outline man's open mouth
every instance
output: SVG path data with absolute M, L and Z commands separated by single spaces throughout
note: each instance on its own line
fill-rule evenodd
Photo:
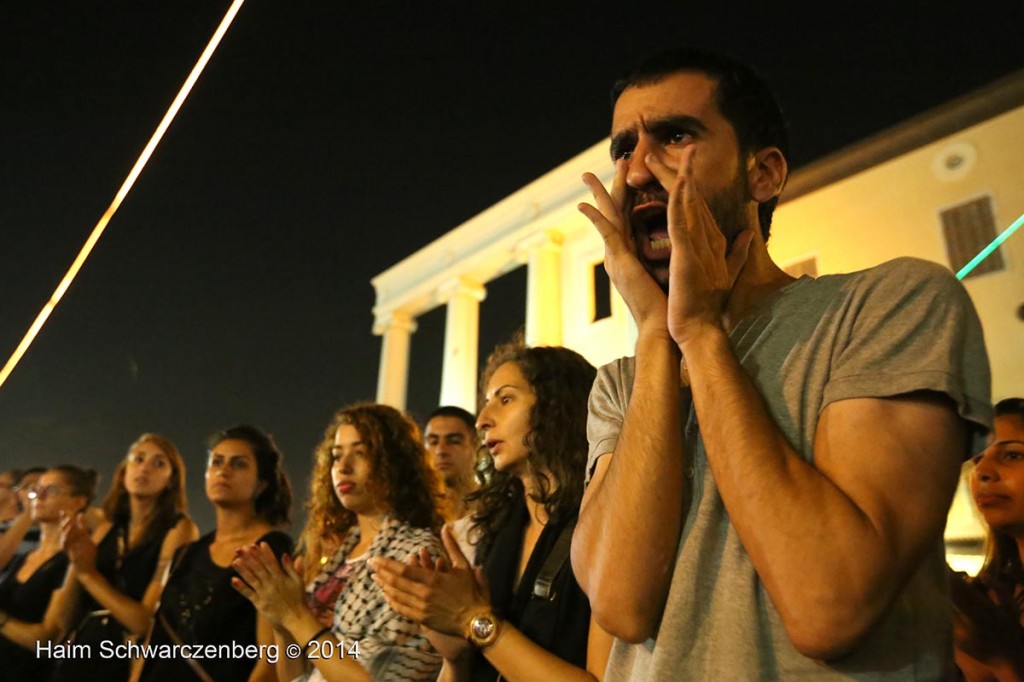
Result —
M 667 206 L 662 200 L 650 200 L 638 204 L 631 210 L 631 221 L 634 237 L 637 242 L 638 248 L 647 259 L 659 259 L 668 257 L 671 245 L 667 228 Z

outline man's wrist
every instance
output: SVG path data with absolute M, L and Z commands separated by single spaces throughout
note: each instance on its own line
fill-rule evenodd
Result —
M 692 364 L 699 358 L 710 353 L 719 352 L 723 347 L 729 347 L 729 337 L 725 330 L 720 324 L 708 323 L 703 323 L 696 327 L 689 329 L 685 338 L 677 342 L 677 346 L 686 364 Z

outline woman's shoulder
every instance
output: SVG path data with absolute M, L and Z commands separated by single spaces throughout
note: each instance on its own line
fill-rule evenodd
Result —
M 193 543 L 199 539 L 199 531 L 197 525 L 186 514 L 181 514 L 176 521 L 165 533 L 162 540 L 161 554 L 175 551 L 180 547 Z

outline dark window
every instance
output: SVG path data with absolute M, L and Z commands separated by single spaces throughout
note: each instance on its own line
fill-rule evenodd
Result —
M 996 225 L 990 196 L 985 196 L 958 205 L 941 212 L 943 234 L 950 266 L 956 273 L 996 238 Z M 1003 270 L 1004 266 L 1003 256 L 1000 249 L 996 249 L 970 272 L 967 277 Z
M 602 261 L 593 266 L 594 313 L 593 320 L 595 322 L 599 320 L 611 317 L 611 288 L 610 281 Z

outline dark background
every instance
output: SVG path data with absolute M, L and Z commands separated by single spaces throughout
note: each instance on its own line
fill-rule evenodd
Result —
M 364 3 L 249 0 L 158 149 L 79 276 L 0 393 L 0 459 L 4 467 L 71 462 L 95 466 L 104 476 L 103 488 L 129 443 L 142 431 L 159 431 L 174 440 L 186 455 L 193 515 L 204 532 L 212 527 L 212 511 L 203 496 L 204 439 L 209 433 L 238 421 L 254 422 L 272 432 L 286 454 L 297 495 L 295 532 L 299 529 L 310 455 L 334 409 L 375 395 L 380 340 L 371 334 L 371 277 L 607 135 L 609 84 L 625 63 L 655 48 L 684 43 L 727 50 L 757 65 L 775 87 L 792 127 L 796 168 L 1024 67 L 1024 4 L 1017 0 L 958 3 L 800 3 L 783 8 L 743 2 L 547 3 Z M 5 4 L 0 23 L 0 363 L 13 351 L 119 187 L 230 3 L 136 0 L 78 3 L 43 1 Z M 413 340 L 410 410 L 419 418 L 436 405 L 444 316 L 440 308 L 420 318 Z M 483 354 L 523 323 L 525 274 L 520 269 L 493 283 L 481 311 Z

